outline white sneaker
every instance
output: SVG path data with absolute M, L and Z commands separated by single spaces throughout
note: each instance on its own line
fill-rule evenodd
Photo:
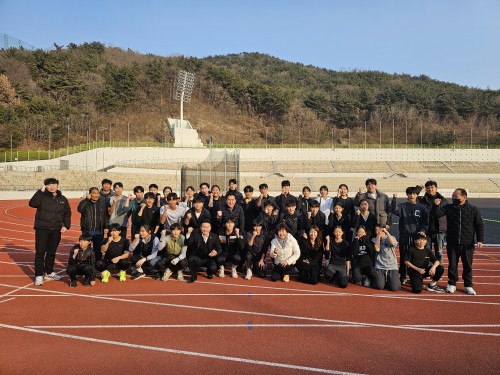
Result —
M 168 268 L 167 268 L 163 275 L 161 279 L 163 281 L 168 281 L 168 280 L 172 274 L 172 271 Z
M 231 269 L 231 274 L 232 278 L 238 278 L 238 275 L 236 270 L 237 266 L 232 266 Z
M 42 286 L 44 284 L 44 280 L 43 276 L 36 276 L 34 284 L 36 286 Z
M 50 273 L 52 274 L 46 274 L 43 278 L 44 281 L 49 281 L 53 280 L 57 281 L 62 279 L 62 277 L 54 272 Z
M 251 269 L 247 269 L 246 276 L 245 275 L 245 280 L 250 280 L 252 277 L 252 273 Z
M 476 295 L 476 291 L 471 287 L 465 287 L 465 290 L 466 294 L 471 295 Z
M 449 293 L 454 293 L 456 290 L 456 286 L 449 284 L 448 284 L 446 288 L 446 292 Z
M 219 268 L 218 276 L 221 278 L 224 278 L 225 276 L 224 271 L 224 267 L 222 264 Z
M 179 269 L 177 276 L 177 280 L 180 281 L 184 281 L 184 276 L 182 271 L 180 270 Z

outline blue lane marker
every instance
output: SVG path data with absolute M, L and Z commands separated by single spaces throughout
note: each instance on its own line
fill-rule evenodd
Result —
M 248 297 L 251 298 L 252 296 L 252 292 L 248 292 Z
M 253 330 L 252 321 L 248 321 L 247 325 L 247 329 L 250 331 Z

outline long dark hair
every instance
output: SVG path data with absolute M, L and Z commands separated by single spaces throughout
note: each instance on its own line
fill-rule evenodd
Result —
M 317 233 L 318 234 L 317 237 L 312 245 L 312 246 L 315 251 L 319 251 L 322 244 L 322 237 L 321 233 L 319 229 L 316 225 L 312 225 L 307 232 L 307 239 L 308 247 L 311 243 L 309 233 L 311 230 L 315 230 Z

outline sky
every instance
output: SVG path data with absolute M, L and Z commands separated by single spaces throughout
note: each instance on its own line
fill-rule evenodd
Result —
M 246 52 L 256 52 L 268 54 L 284 60 L 335 70 L 375 70 L 390 73 L 403 73 L 416 76 L 424 74 L 434 79 L 479 88 L 500 90 L 500 0 L 175 0 L 0 0 L 0 33 L 7 34 L 39 48 L 52 49 L 54 43 L 61 45 L 98 41 L 110 46 L 163 56 L 178 55 L 200 57 Z

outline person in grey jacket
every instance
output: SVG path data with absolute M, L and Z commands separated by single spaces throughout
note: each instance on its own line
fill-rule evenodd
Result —
M 465 292 L 469 295 L 476 295 L 472 281 L 472 265 L 475 246 L 474 248 L 475 237 L 477 240 L 477 247 L 482 248 L 484 239 L 484 224 L 479 209 L 475 206 L 469 203 L 467 199 L 467 191 L 462 188 L 458 188 L 453 192 L 452 199 L 453 203 L 440 207 L 441 200 L 437 198 L 434 202 L 433 212 L 439 217 L 447 216 L 447 254 L 449 263 L 448 268 L 448 283 L 446 291 L 453 294 L 456 290 L 456 283 L 458 280 L 458 259 L 461 259 L 463 267 L 462 278 L 464 281 Z
M 377 181 L 372 178 L 368 178 L 365 183 L 366 188 L 366 192 L 360 186 L 359 191 L 356 195 L 354 200 L 354 204 L 359 207 L 359 203 L 362 199 L 366 199 L 369 204 L 369 212 L 374 214 L 376 216 L 377 222 L 388 229 L 391 224 L 391 214 L 392 216 L 391 205 L 388 196 L 384 193 L 377 189 Z

